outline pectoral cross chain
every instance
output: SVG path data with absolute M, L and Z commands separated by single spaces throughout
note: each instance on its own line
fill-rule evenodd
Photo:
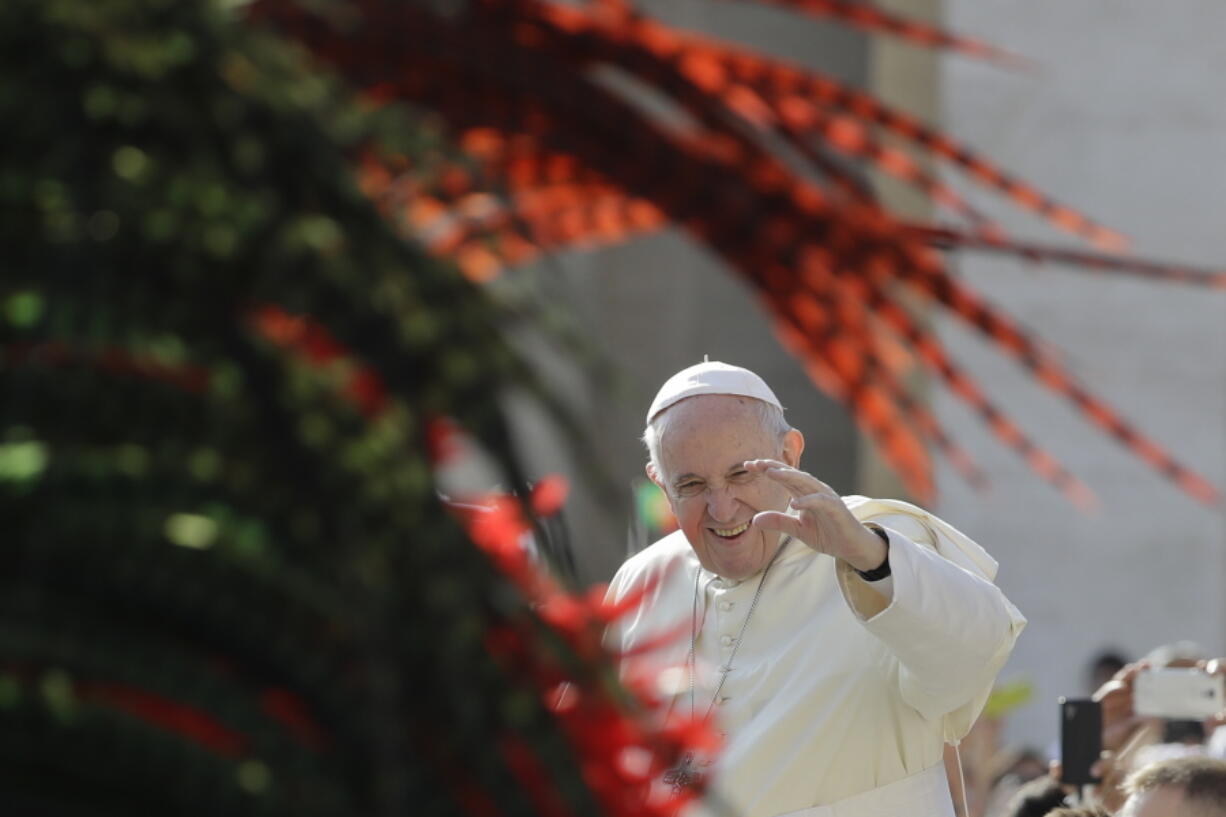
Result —
M 664 774 L 663 781 L 672 787 L 674 792 L 679 794 L 695 785 L 702 775 L 695 767 L 694 753 L 686 752 L 680 762 L 671 768 Z
M 762 572 L 748 610 L 725 664 L 719 667 L 720 678 L 703 717 L 704 722 L 708 721 L 716 704 L 721 700 L 720 696 L 729 675 L 733 669 L 732 663 L 743 641 L 745 633 L 759 601 L 767 577 L 774 563 L 791 539 L 786 536 L 772 555 Z M 663 777 L 663 783 L 671 786 L 674 792 L 680 794 L 688 789 L 693 789 L 704 775 L 696 766 L 694 754 L 688 751 L 682 757 L 679 763 L 667 770 Z M 690 648 L 687 660 L 691 717 L 695 716 L 695 659 L 699 626 L 698 612 L 699 580 L 703 572 L 700 568 L 695 574 L 691 619 Z

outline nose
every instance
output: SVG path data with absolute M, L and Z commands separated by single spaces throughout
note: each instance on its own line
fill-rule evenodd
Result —
M 736 516 L 738 501 L 732 486 L 726 485 L 719 487 L 708 487 L 707 500 L 708 514 L 713 521 L 720 522 L 733 522 Z

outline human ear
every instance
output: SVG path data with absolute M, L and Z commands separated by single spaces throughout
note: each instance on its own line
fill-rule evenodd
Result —
M 654 463 L 648 462 L 645 468 L 646 474 L 651 481 L 658 487 L 664 496 L 671 510 L 676 514 L 677 510 L 672 493 L 667 489 L 657 468 Z
M 784 434 L 782 457 L 783 461 L 789 466 L 795 468 L 799 468 L 801 456 L 805 446 L 803 434 L 798 430 L 793 428 Z

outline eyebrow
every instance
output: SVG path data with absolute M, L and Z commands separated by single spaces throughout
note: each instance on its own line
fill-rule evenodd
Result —
M 686 473 L 675 477 L 672 481 L 673 486 L 679 484 L 687 480 L 694 479 L 703 480 L 703 478 L 693 473 Z M 724 472 L 726 474 L 736 470 L 745 470 L 745 460 L 741 460 L 726 468 Z

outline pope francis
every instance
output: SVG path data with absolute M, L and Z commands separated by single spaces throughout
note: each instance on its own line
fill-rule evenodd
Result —
M 786 424 L 778 398 L 756 373 L 723 363 L 705 362 L 681 371 L 665 382 L 647 413 L 648 474 L 667 496 L 681 528 L 626 561 L 608 588 L 612 601 L 646 588 L 643 602 L 608 633 L 612 646 L 626 655 L 623 674 L 647 674 L 664 688 L 681 715 L 710 719 L 727 740 L 715 758 L 687 757 L 658 783 L 685 788 L 705 777 L 708 794 L 695 811 L 759 817 L 954 817 L 942 756 L 945 742 L 957 744 L 976 717 L 1026 620 L 992 583 L 997 565 L 978 545 L 941 520 L 906 502 L 842 496 L 800 468 L 804 437 Z M 680 627 L 686 634 L 658 649 L 639 649 Z

